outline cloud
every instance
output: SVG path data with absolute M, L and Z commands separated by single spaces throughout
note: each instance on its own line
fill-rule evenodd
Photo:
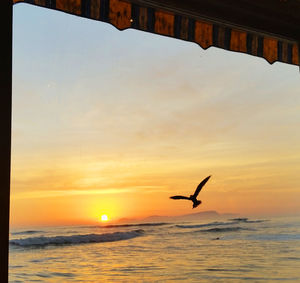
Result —
M 104 189 L 98 190 L 100 189 L 93 190 L 89 189 L 85 190 L 74 190 L 70 189 L 58 190 L 45 190 L 33 191 L 21 192 L 12 194 L 12 198 L 15 199 L 32 199 L 41 198 L 60 197 L 77 196 L 98 195 L 102 195 L 106 194 L 108 195 L 115 194 L 132 193 L 136 193 L 146 189 L 152 192 L 156 191 L 162 187 L 159 186 L 135 186 L 137 187 L 121 188 L 116 188 Z

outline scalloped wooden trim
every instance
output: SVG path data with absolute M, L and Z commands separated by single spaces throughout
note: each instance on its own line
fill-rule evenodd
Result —
M 271 37 L 229 27 L 221 23 L 217 24 L 209 21 L 197 20 L 185 16 L 177 15 L 162 9 L 156 9 L 131 3 L 129 0 L 13 0 L 14 4 L 22 2 L 52 9 L 83 17 L 101 21 L 109 23 L 120 30 L 132 28 L 165 36 L 173 37 L 187 41 L 198 43 L 204 49 L 214 46 L 227 50 L 249 54 L 255 56 L 264 58 L 271 64 L 277 61 L 295 65 L 299 65 L 299 43 Z

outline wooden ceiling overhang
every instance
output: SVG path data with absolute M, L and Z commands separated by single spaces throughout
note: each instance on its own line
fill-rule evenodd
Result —
M 300 0 L 194 0 L 75 0 L 13 0 L 14 4 L 22 2 L 57 10 L 84 17 L 109 23 L 121 30 L 131 28 L 197 43 L 204 49 L 214 46 L 227 50 L 245 53 L 264 58 L 271 64 L 278 61 L 299 66 L 300 16 Z

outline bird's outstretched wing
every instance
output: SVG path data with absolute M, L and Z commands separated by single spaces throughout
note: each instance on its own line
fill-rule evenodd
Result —
M 211 176 L 206 177 L 200 184 L 199 184 L 194 193 L 194 197 L 197 197 L 203 186 L 204 186 Z
M 185 196 L 172 196 L 169 198 L 174 199 L 185 199 L 189 200 L 189 198 Z

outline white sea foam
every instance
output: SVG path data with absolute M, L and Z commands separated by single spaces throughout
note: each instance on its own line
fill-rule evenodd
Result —
M 110 242 L 131 239 L 143 235 L 144 231 L 141 229 L 136 230 L 125 232 L 106 233 L 102 234 L 93 234 L 77 235 L 65 236 L 43 237 L 45 236 L 37 237 L 31 237 L 27 238 L 10 240 L 10 244 L 12 245 L 26 247 L 33 247 L 53 245 L 79 244 L 84 243 L 91 243 Z

